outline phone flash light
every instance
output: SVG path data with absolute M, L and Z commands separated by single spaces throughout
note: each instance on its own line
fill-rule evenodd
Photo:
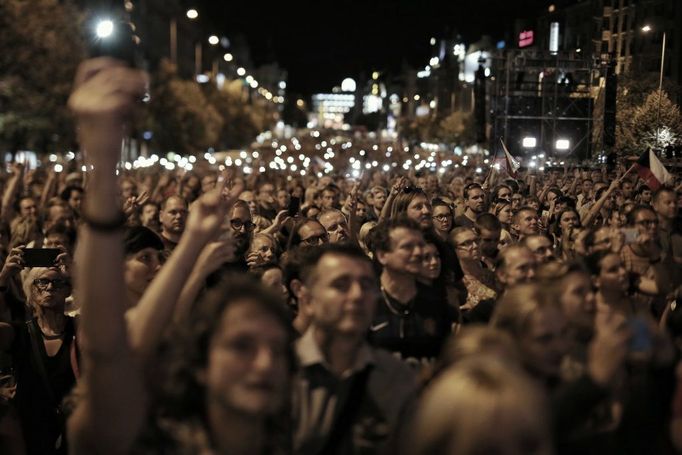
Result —
M 110 37 L 113 33 L 114 29 L 114 25 L 113 21 L 109 20 L 101 20 L 97 25 L 96 30 L 96 34 L 98 38 L 104 39 Z

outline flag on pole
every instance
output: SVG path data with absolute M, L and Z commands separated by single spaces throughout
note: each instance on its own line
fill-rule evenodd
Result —
M 510 154 L 502 138 L 500 138 L 504 153 L 504 156 L 500 157 L 496 157 L 493 166 L 497 165 L 496 168 L 501 169 L 505 169 L 506 171 L 511 177 L 516 178 L 516 173 L 520 167 L 520 163 Z
M 634 166 L 640 178 L 654 191 L 658 190 L 661 186 L 669 183 L 673 183 L 674 179 L 672 175 L 667 170 L 651 149 L 649 149 L 640 156 Z

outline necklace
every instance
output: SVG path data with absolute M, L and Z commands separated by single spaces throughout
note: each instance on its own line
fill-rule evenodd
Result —
M 396 308 L 390 299 L 384 287 L 382 285 L 381 290 L 383 298 L 389 310 L 394 314 L 402 317 L 406 317 L 410 315 L 412 311 L 412 307 L 411 302 L 401 308 Z
M 43 332 L 42 328 L 40 328 L 39 324 L 36 323 L 36 325 L 41 334 L 41 335 L 44 339 L 49 341 L 54 340 L 60 339 L 64 336 L 65 332 L 66 331 L 62 331 L 61 333 L 54 334 L 52 335 L 48 335 Z

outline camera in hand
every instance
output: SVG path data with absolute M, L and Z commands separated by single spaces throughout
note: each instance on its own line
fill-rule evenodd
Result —
M 53 248 L 27 248 L 23 250 L 23 255 L 22 255 L 25 267 L 56 267 L 56 257 L 63 252 L 59 249 Z

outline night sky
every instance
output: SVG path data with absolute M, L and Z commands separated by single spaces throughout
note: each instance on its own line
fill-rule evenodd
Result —
M 256 65 L 277 61 L 288 70 L 289 91 L 305 94 L 329 90 L 347 76 L 355 77 L 363 69 L 368 77 L 372 70 L 397 71 L 404 60 L 414 66 L 423 66 L 429 62 L 429 38 L 449 35 L 454 31 L 460 34 L 467 43 L 477 41 L 484 33 L 500 40 L 515 18 L 532 16 L 539 8 L 552 3 L 546 0 L 426 0 L 305 1 L 281 1 L 271 6 L 270 2 L 244 1 L 203 0 L 197 3 L 202 12 L 207 12 L 215 31 L 229 35 L 240 31 L 247 39 Z

